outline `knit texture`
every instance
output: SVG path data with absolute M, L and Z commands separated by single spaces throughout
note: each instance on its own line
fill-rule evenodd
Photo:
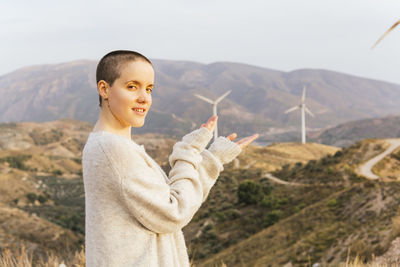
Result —
M 189 267 L 189 260 L 183 234 L 181 229 L 188 224 L 201 205 L 206 200 L 210 190 L 223 169 L 223 164 L 229 163 L 243 151 L 236 143 L 222 137 L 211 144 L 209 150 L 205 149 L 212 137 L 212 132 L 203 127 L 186 135 L 174 145 L 172 153 L 168 158 L 171 168 L 168 176 L 162 169 L 146 152 L 144 148 L 128 138 L 105 131 L 91 132 L 83 149 L 82 158 L 83 176 L 85 192 L 85 254 L 87 267 L 121 267 L 125 266 L 168 267 Z

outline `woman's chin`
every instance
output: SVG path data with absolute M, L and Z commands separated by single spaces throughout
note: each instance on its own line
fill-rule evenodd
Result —
M 145 120 L 141 121 L 136 121 L 131 123 L 131 126 L 135 128 L 139 128 L 144 126 L 144 124 Z

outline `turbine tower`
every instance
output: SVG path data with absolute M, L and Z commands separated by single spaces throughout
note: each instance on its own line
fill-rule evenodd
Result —
M 301 109 L 301 121 L 302 139 L 302 143 L 305 144 L 306 142 L 306 136 L 305 117 L 305 112 L 306 112 L 313 117 L 315 117 L 313 113 L 306 107 L 305 102 L 305 96 L 306 88 L 304 85 L 303 90 L 301 101 L 299 105 L 291 108 L 285 111 L 285 114 L 289 113 L 298 109 Z
M 211 100 L 203 96 L 197 94 L 193 94 L 197 97 L 213 105 L 213 115 L 217 116 L 217 104 L 228 95 L 231 91 L 232 90 L 229 90 L 217 99 L 214 101 Z M 217 124 L 214 129 L 214 142 L 217 138 L 218 136 L 218 131 Z

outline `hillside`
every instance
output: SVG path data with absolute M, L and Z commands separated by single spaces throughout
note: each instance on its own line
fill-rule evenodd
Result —
M 275 143 L 265 147 L 251 145 L 234 161 L 227 165 L 211 191 L 208 198 L 189 224 L 183 229 L 190 257 L 199 266 L 213 266 L 222 260 L 229 266 L 239 266 L 243 263 L 252 266 L 265 266 L 272 263 L 280 265 L 288 263 L 299 266 L 312 262 L 336 263 L 345 261 L 349 249 L 353 258 L 358 253 L 368 260 L 374 252 L 377 256 L 385 252 L 394 238 L 399 235 L 400 224 L 395 219 L 400 202 L 398 192 L 400 185 L 396 182 L 369 181 L 356 175 L 354 171 L 359 165 L 385 150 L 389 145 L 383 140 L 367 139 L 342 149 L 313 143 L 302 145 L 298 143 Z M 84 243 L 84 193 L 80 160 L 82 148 L 93 125 L 85 122 L 66 119 L 41 123 L 25 122 L 0 124 L 0 220 L 4 227 L 0 231 L 0 250 L 19 247 L 23 242 L 30 249 L 40 253 L 51 249 L 65 257 Z M 177 140 L 154 134 L 136 135 L 132 138 L 139 144 L 144 144 L 147 152 L 168 172 L 167 158 Z M 382 166 L 377 165 L 379 173 L 395 173 L 400 165 L 399 150 L 382 160 Z M 284 181 L 309 185 L 305 186 L 286 185 L 275 183 L 266 177 L 267 172 Z
M 313 185 L 308 187 L 292 187 L 275 184 L 266 184 L 261 175 L 250 175 L 250 180 L 262 188 L 270 187 L 260 193 L 248 192 L 246 197 L 258 199 L 250 203 L 238 203 L 234 205 L 241 208 L 236 219 L 224 225 L 215 220 L 211 230 L 203 230 L 204 234 L 212 230 L 216 240 L 208 243 L 214 244 L 213 257 L 199 258 L 198 266 L 211 266 L 222 261 L 228 266 L 282 266 L 289 263 L 295 266 L 303 266 L 310 263 L 335 264 L 346 261 L 348 252 L 353 259 L 357 254 L 365 260 L 371 260 L 372 254 L 380 255 L 389 249 L 391 241 L 400 234 L 398 220 L 393 218 L 400 215 L 399 207 L 400 199 L 398 192 L 400 184 L 395 182 L 370 181 L 356 175 L 354 171 L 357 166 L 385 150 L 388 144 L 380 140 L 364 140 L 337 152 L 333 156 L 329 155 L 318 160 L 312 160 L 305 164 L 298 163 L 290 166 L 286 166 L 272 174 L 283 180 Z M 238 224 L 232 234 L 243 229 L 257 226 L 259 228 L 238 243 L 222 248 L 219 244 L 224 244 L 223 240 L 233 240 L 232 235 L 224 235 L 225 228 L 235 228 L 237 220 L 244 220 L 248 224 Z M 219 207 L 218 202 L 214 207 Z
M 177 137 L 200 125 L 211 115 L 211 108 L 209 104 L 194 97 L 192 93 L 199 93 L 207 97 L 214 99 L 231 89 L 231 94 L 218 106 L 220 135 L 229 135 L 234 129 L 240 137 L 260 132 L 259 141 L 270 142 L 299 141 L 300 113 L 283 114 L 285 110 L 298 104 L 303 85 L 307 86 L 307 104 L 317 118 L 307 118 L 307 127 L 314 129 L 324 128 L 351 120 L 383 116 L 400 113 L 400 85 L 358 77 L 326 70 L 308 69 L 284 72 L 238 63 L 221 62 L 206 64 L 184 61 L 153 60 L 156 72 L 156 84 L 153 94 L 153 104 L 144 127 L 136 130 L 138 134 L 153 132 L 171 135 Z M 26 67 L 0 77 L 0 122 L 34 121 L 39 122 L 68 118 L 94 123 L 98 115 L 98 97 L 95 85 L 96 61 L 82 60 L 67 63 Z
M 343 147 L 348 146 L 356 142 L 364 139 L 373 138 L 383 139 L 386 138 L 395 138 L 400 137 L 400 116 L 393 116 L 389 116 L 378 118 L 372 118 L 354 121 L 347 122 L 322 131 L 310 134 L 309 140 L 314 142 Z
M 25 122 L 0 124 L 0 200 L 1 208 L 0 220 L 5 226 L 0 232 L 0 250 L 10 247 L 19 247 L 21 243 L 28 244 L 27 248 L 39 252 L 47 251 L 50 247 L 57 253 L 61 255 L 68 252 L 64 248 L 69 247 L 71 251 L 80 247 L 84 241 L 84 192 L 81 168 L 81 154 L 84 144 L 93 125 L 80 121 L 65 119 L 41 123 Z M 268 171 L 278 170 L 284 165 L 299 161 L 305 162 L 310 159 L 317 159 L 329 153 L 335 153 L 338 148 L 315 144 L 302 145 L 293 143 L 286 144 L 274 144 L 268 147 L 251 146 L 241 154 L 236 162 L 232 162 L 221 175 L 221 183 L 228 178 L 232 179 L 237 176 L 239 181 L 253 172 L 251 168 L 256 168 L 257 176 L 261 169 Z M 144 144 L 146 150 L 167 172 L 169 169 L 167 159 L 172 150 L 172 146 L 177 140 L 154 134 L 135 135 L 132 138 L 139 144 Z M 185 230 L 190 246 L 191 232 L 198 232 L 201 228 L 199 224 L 208 218 L 205 214 L 211 206 L 206 205 L 199 210 L 199 215 L 205 217 L 188 226 Z M 230 184 L 231 190 L 235 190 L 236 184 Z M 14 218 L 22 221 L 18 223 L 9 218 Z M 210 204 L 218 198 L 210 199 Z M 37 231 L 45 227 L 47 231 Z

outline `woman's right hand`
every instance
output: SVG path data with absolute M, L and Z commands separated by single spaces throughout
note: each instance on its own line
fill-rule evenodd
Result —
M 235 143 L 237 144 L 243 149 L 257 138 L 259 137 L 259 135 L 258 133 L 251 136 L 246 137 L 242 139 Z M 231 133 L 227 138 L 232 141 L 237 137 L 237 134 L 235 133 Z
M 200 128 L 203 127 L 205 127 L 212 132 L 213 132 L 214 129 L 217 123 L 218 118 L 219 117 L 214 115 L 210 117 L 207 122 L 202 124 Z
M 259 134 L 258 133 L 251 136 L 246 137 L 236 142 L 236 144 L 237 144 L 243 149 L 252 142 L 259 137 Z M 218 116 L 214 116 L 214 115 L 208 119 L 207 123 L 202 124 L 201 127 L 205 127 L 212 132 L 214 129 L 216 125 L 218 118 Z M 235 133 L 233 133 L 226 137 L 231 141 L 233 141 L 237 136 L 237 134 Z

